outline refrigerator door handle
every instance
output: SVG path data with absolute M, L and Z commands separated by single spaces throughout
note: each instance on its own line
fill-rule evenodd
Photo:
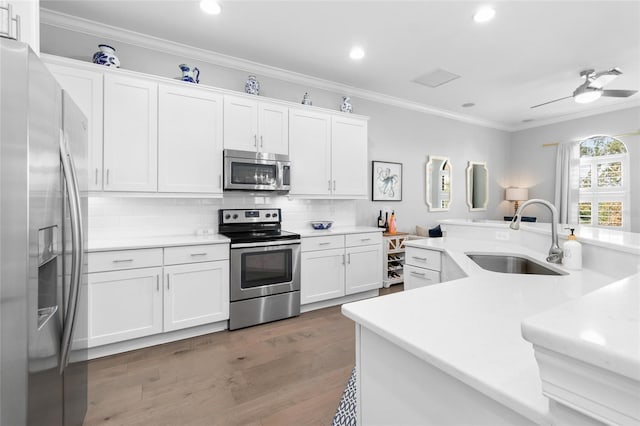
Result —
M 73 331 L 74 330 L 82 271 L 84 251 L 83 242 L 83 228 L 80 203 L 80 197 L 77 177 L 73 160 L 69 152 L 66 138 L 62 129 L 60 132 L 60 153 L 62 166 L 67 190 L 70 209 L 72 252 L 71 279 L 66 313 L 64 315 L 64 324 L 61 347 L 60 375 L 62 374 L 69 362 Z

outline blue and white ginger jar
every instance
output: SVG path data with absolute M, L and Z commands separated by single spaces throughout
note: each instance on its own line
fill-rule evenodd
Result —
M 349 113 L 353 112 L 352 111 L 352 106 L 350 102 L 350 97 L 344 96 L 343 97 L 343 101 L 340 108 L 342 112 Z
M 101 44 L 97 47 L 101 50 L 95 53 L 94 54 L 92 60 L 93 63 L 106 66 L 118 68 L 120 67 L 120 61 L 116 55 L 115 57 L 115 48 L 105 44 Z
M 246 81 L 245 84 L 245 92 L 249 94 L 255 95 L 259 95 L 260 85 L 255 76 L 254 75 L 250 75 Z

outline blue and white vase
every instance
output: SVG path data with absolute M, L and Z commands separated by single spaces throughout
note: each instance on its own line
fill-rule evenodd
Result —
M 181 80 L 187 82 L 198 84 L 199 82 L 199 75 L 200 73 L 197 67 L 192 68 L 185 64 L 180 64 L 179 67 L 182 72 Z
M 254 75 L 250 75 L 246 81 L 245 84 L 245 92 L 249 94 L 255 95 L 259 95 L 260 85 L 255 76 Z
M 308 105 L 311 106 L 312 104 L 312 102 L 310 98 L 309 97 L 308 92 L 305 92 L 304 96 L 303 94 L 303 99 L 301 103 L 304 105 Z
M 343 101 L 340 108 L 342 112 L 349 113 L 353 112 L 352 111 L 352 106 L 350 102 L 350 97 L 344 96 L 343 97 Z
M 118 68 L 120 67 L 120 61 L 116 55 L 115 57 L 115 48 L 105 44 L 101 44 L 97 47 L 101 50 L 93 54 L 92 62 L 96 64 Z

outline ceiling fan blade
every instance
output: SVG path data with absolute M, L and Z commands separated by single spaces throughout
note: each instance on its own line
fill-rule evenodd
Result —
M 602 95 L 602 96 L 615 97 L 629 97 L 633 95 L 639 91 L 635 90 L 603 90 Z
M 552 103 L 566 99 L 572 98 L 574 96 L 568 96 L 566 97 L 565 97 L 557 99 L 543 103 L 530 107 L 531 109 L 546 105 Z
M 622 71 L 618 68 L 613 68 L 609 70 L 597 73 L 591 78 L 589 86 L 591 87 L 600 89 L 614 80 L 618 76 L 622 74 Z

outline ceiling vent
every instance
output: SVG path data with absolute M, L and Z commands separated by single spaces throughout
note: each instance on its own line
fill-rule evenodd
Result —
M 414 79 L 413 82 L 427 86 L 433 88 L 435 88 L 459 78 L 460 76 L 447 71 L 442 69 L 436 69 Z

